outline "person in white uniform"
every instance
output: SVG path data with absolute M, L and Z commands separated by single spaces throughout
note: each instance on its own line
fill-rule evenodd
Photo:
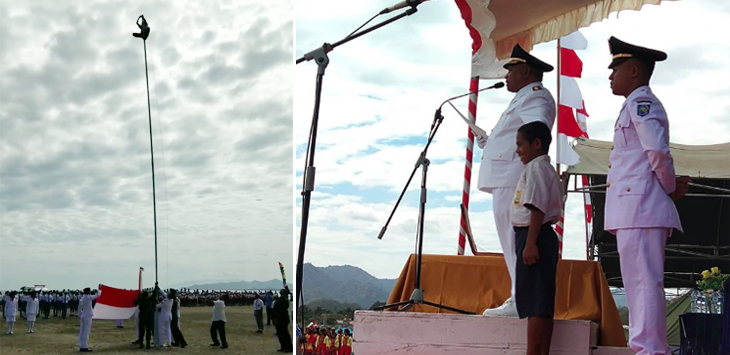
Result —
M 34 325 L 40 308 L 39 305 L 39 301 L 36 297 L 36 293 L 32 291 L 27 301 L 25 313 L 26 313 L 27 329 L 27 333 L 34 333 Z
M 511 296 L 498 308 L 485 310 L 483 314 L 487 316 L 503 316 L 518 317 L 514 302 L 516 259 L 514 242 L 515 236 L 510 217 L 510 211 L 517 182 L 524 168 L 515 152 L 515 139 L 518 128 L 529 122 L 540 121 L 552 129 L 556 113 L 555 102 L 551 94 L 542 84 L 543 73 L 552 71 L 553 67 L 524 51 L 518 44 L 514 46 L 510 61 L 503 66 L 509 71 L 505 78 L 508 90 L 515 93 L 515 96 L 496 124 L 489 137 L 479 137 L 478 144 L 483 151 L 478 183 L 478 190 L 492 194 L 493 210 L 495 223 L 511 282 Z
M 649 82 L 657 62 L 667 59 L 666 53 L 625 43 L 611 36 L 609 43 L 612 60 L 609 66 L 612 72 L 609 78 L 613 94 L 626 98 L 614 126 L 613 146 L 608 167 L 605 215 L 605 230 L 616 235 L 622 278 L 624 284 L 629 311 L 629 346 L 638 355 L 671 354 L 666 338 L 666 306 L 664 288 L 664 261 L 666 241 L 674 229 L 682 230 L 678 213 L 673 201 L 682 197 L 687 192 L 689 177 L 676 177 L 669 145 L 669 126 L 667 114 L 662 104 L 649 87 Z
M 140 310 L 138 305 L 135 306 L 135 311 L 133 316 L 135 324 L 135 340 L 131 343 L 134 344 L 140 344 L 139 333 L 139 321 L 140 323 L 139 314 Z
M 162 342 L 164 347 L 171 346 L 172 340 L 171 324 L 172 318 L 172 311 L 174 299 L 168 297 L 168 295 L 163 292 L 163 297 L 166 297 L 160 304 L 161 308 L 160 319 L 160 327 L 161 337 L 164 336 L 166 340 Z M 162 341 L 162 337 L 160 340 Z
M 226 321 L 225 308 L 225 303 L 228 299 L 228 295 L 224 294 L 218 299 L 214 301 L 212 320 L 210 331 L 210 334 L 213 342 L 210 346 L 218 347 L 219 345 L 222 350 L 228 348 L 225 330 Z
M 155 306 L 154 321 L 154 338 L 155 346 L 159 348 L 163 346 L 162 337 L 162 331 L 161 333 L 162 328 L 160 323 L 161 317 L 161 311 L 162 307 L 158 296 Z
M 9 295 L 4 297 L 5 304 L 4 307 L 4 311 L 7 330 L 6 331 L 6 335 L 13 335 L 14 325 L 15 325 L 18 307 L 18 297 L 15 292 L 10 292 Z
M 97 299 L 101 293 L 100 289 L 96 295 L 91 295 L 91 291 L 88 287 L 83 290 L 84 294 L 81 298 L 79 302 L 80 321 L 79 342 L 80 352 L 91 352 L 92 350 L 88 348 L 88 341 L 92 323 L 93 313 L 93 301 Z
M 257 293 L 254 300 L 253 305 L 254 314 L 257 325 L 257 333 L 262 333 L 264 328 L 263 319 L 263 313 L 264 303 L 259 294 Z

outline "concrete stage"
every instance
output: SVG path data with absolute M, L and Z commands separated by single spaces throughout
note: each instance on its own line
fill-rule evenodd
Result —
M 354 336 L 353 351 L 358 355 L 408 354 L 415 355 L 524 355 L 526 350 L 526 341 L 527 321 L 516 318 L 507 318 L 431 313 L 356 311 L 354 322 Z M 630 348 L 597 347 L 598 325 L 589 321 L 575 320 L 556 320 L 551 347 L 551 354 L 560 355 L 634 355 Z

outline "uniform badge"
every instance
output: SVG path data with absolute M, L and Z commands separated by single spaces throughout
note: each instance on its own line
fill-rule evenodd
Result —
M 522 192 L 521 190 L 516 190 L 515 195 L 514 201 L 514 205 L 518 206 L 520 204 Z
M 650 113 L 650 104 L 640 104 L 638 105 L 637 106 L 637 115 L 641 117 L 645 116 Z
M 537 91 L 542 90 L 542 87 L 538 86 L 534 86 L 532 89 L 533 91 Z

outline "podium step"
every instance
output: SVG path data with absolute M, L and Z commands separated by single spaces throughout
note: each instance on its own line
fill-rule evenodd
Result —
M 523 355 L 526 350 L 527 334 L 527 319 L 505 318 L 448 314 L 404 312 L 390 312 L 356 311 L 354 322 L 354 339 L 353 350 L 358 355 L 393 354 L 443 355 Z M 590 321 L 568 320 L 556 320 L 551 345 L 551 355 L 612 355 L 624 353 L 605 352 L 590 351 L 597 345 L 598 325 Z

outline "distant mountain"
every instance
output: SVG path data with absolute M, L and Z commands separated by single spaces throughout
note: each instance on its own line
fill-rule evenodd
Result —
M 194 285 L 211 283 L 222 283 L 235 282 L 238 280 L 234 279 L 224 279 L 220 280 L 217 280 L 214 282 L 209 281 L 211 280 L 190 280 L 182 282 L 175 283 L 170 285 L 170 287 L 175 288 L 185 288 L 189 286 L 190 285 Z
M 335 300 L 327 299 L 319 299 L 311 302 L 307 302 L 306 306 L 311 310 L 315 310 L 319 308 L 325 309 L 331 312 L 339 312 L 348 309 L 356 310 L 362 308 L 361 306 L 355 303 L 347 303 L 339 302 Z
M 282 288 L 282 280 L 273 279 L 268 281 L 242 281 L 218 283 L 214 283 L 196 284 L 188 286 L 181 286 L 189 289 L 214 290 L 278 290 Z M 289 289 L 293 291 L 293 286 L 288 283 Z
M 318 267 L 308 263 L 304 265 L 304 274 L 303 293 L 304 299 L 307 304 L 320 299 L 329 299 L 344 303 L 355 303 L 362 309 L 367 309 L 376 301 L 386 302 L 395 283 L 396 279 L 378 279 L 361 269 L 350 265 Z

